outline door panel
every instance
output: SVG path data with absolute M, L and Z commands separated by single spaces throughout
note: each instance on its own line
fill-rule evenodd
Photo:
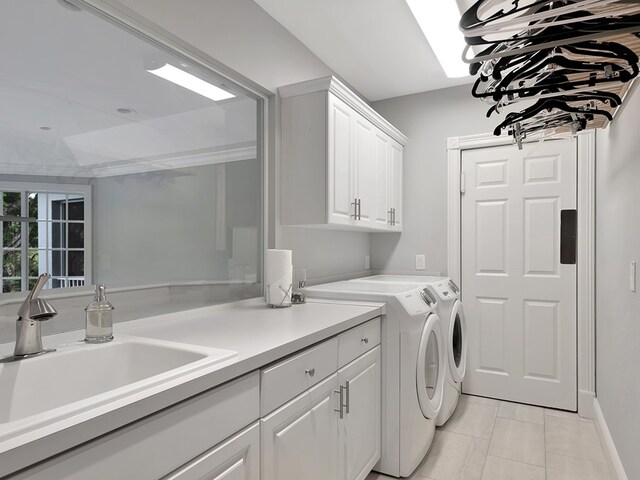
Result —
M 329 190 L 329 221 L 337 223 L 351 223 L 352 205 L 355 196 L 352 181 L 353 177 L 352 146 L 351 142 L 352 136 L 352 116 L 354 112 L 344 102 L 329 94 L 328 144 Z
M 359 114 L 354 113 L 355 144 L 354 147 L 354 168 L 356 169 L 355 180 L 356 184 L 355 188 L 356 193 L 355 196 L 360 200 L 360 218 L 355 222 L 364 226 L 371 226 L 375 208 L 374 199 L 375 175 L 375 160 L 373 151 L 374 143 L 374 126 L 367 120 Z
M 577 407 L 576 344 L 576 266 L 560 264 L 560 211 L 576 207 L 576 147 L 573 140 L 555 140 L 527 146 L 521 152 L 514 146 L 509 146 L 463 151 L 462 170 L 466 177 L 466 191 L 462 198 L 462 292 L 469 336 L 468 368 L 463 388 L 467 393 L 573 410 Z
M 375 201 L 375 205 L 374 224 L 378 227 L 388 228 L 390 220 L 389 212 L 390 206 L 390 148 L 388 136 L 381 131 L 377 131 L 374 136 L 375 170 L 375 189 L 374 193 Z

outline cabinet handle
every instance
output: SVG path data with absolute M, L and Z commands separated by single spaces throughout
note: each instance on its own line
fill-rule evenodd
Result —
M 392 208 L 392 225 L 395 226 L 396 224 L 396 209 L 394 208 Z
M 365 337 L 361 339 L 361 343 L 362 342 L 366 344 L 368 344 L 369 340 L 368 337 Z
M 354 206 L 354 211 L 353 215 L 350 216 L 354 218 L 354 220 L 358 220 L 359 205 L 359 201 L 357 197 L 353 200 L 355 201 L 350 204 Z
M 315 368 L 310 368 L 312 369 L 307 369 L 305 370 L 305 374 L 310 375 L 308 376 L 313 377 L 315 374 Z
M 348 380 L 347 379 L 345 388 L 346 392 L 346 402 L 345 409 L 347 414 L 351 413 L 350 412 L 350 381 Z
M 362 220 L 361 215 L 361 199 L 358 199 L 358 220 Z
M 393 209 L 390 209 L 388 212 L 389 219 L 388 221 L 389 225 L 393 225 Z
M 334 390 L 334 392 L 339 394 L 339 409 L 334 409 L 334 411 L 339 412 L 339 418 L 342 419 L 344 418 L 344 413 L 343 409 L 344 405 L 344 386 L 340 385 L 339 390 Z

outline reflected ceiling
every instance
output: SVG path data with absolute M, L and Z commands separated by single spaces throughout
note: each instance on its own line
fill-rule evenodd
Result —
M 58 175 L 88 177 L 105 176 L 255 157 L 256 124 L 246 119 L 255 119 L 256 102 L 207 73 L 182 65 L 179 59 L 88 12 L 65 8 L 64 2 L 53 0 L 3 0 L 0 21 L 0 57 L 4 60 L 0 75 L 0 102 L 3 114 L 0 118 L 0 174 Z M 145 68 L 158 63 L 171 63 L 232 92 L 236 98 L 216 102 L 147 72 Z

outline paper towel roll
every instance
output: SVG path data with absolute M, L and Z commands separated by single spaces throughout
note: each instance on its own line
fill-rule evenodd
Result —
M 293 267 L 292 264 L 292 250 L 284 250 L 268 249 L 266 253 L 265 266 L 265 281 L 267 288 L 267 304 L 271 306 L 291 306 L 291 295 Z

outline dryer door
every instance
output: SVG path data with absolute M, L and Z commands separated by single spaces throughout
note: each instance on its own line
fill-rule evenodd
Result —
M 450 370 L 453 380 L 457 383 L 462 382 L 464 378 L 466 369 L 467 341 L 467 333 L 464 312 L 460 301 L 456 300 L 453 306 L 449 326 L 448 338 L 449 340 L 448 356 Z
M 429 314 L 424 325 L 419 346 L 416 373 L 417 394 L 421 410 L 424 416 L 429 419 L 436 419 L 442 405 L 446 366 L 445 347 L 442 334 L 440 318 L 435 314 Z

